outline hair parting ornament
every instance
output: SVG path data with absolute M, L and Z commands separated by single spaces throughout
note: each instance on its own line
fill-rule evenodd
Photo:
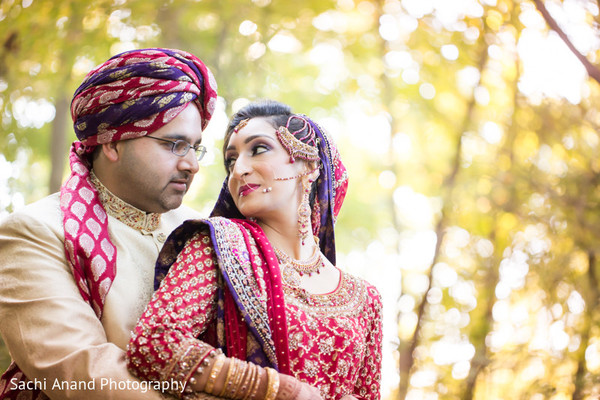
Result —
M 249 118 L 247 118 L 242 120 L 233 128 L 233 132 L 236 133 L 237 133 L 248 124 L 249 120 Z
M 288 120 L 285 127 L 281 126 L 275 131 L 280 142 L 290 155 L 290 162 L 294 163 L 296 158 L 300 158 L 309 161 L 320 161 L 317 145 L 317 140 L 315 131 L 311 124 L 302 116 L 298 115 L 291 115 Z M 301 120 L 303 124 L 301 128 L 293 132 L 289 131 L 290 122 L 295 119 Z M 306 129 L 306 134 L 298 139 L 294 134 L 301 132 Z

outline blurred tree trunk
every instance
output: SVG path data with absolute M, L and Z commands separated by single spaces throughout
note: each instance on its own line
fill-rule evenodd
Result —
M 385 66 L 378 78 L 382 88 L 382 106 L 390 114 L 390 124 L 392 132 L 388 146 L 389 151 L 388 156 L 388 163 L 390 169 L 395 172 L 400 170 L 398 161 L 393 155 L 393 137 L 399 123 L 394 117 L 394 113 L 390 109 L 395 96 L 394 90 L 394 86 L 385 72 Z M 414 335 L 412 341 L 407 343 L 399 338 L 398 350 L 399 356 L 399 360 L 398 369 L 400 377 L 400 382 L 398 390 L 398 398 L 402 400 L 406 397 L 409 384 L 409 375 L 413 362 L 413 353 L 416 346 L 416 341 L 418 336 Z M 399 223 L 393 196 L 389 196 L 389 200 L 388 205 L 392 221 L 396 232 L 400 232 L 402 228 Z M 379 44 L 379 59 L 383 60 L 385 55 L 389 50 L 387 42 L 378 34 Z M 384 0 L 378 0 L 377 5 L 377 16 L 376 20 L 379 21 L 384 14 Z M 421 319 L 422 311 L 420 309 L 419 318 L 419 322 Z M 402 281 L 398 283 L 403 287 Z M 415 333 L 419 330 L 417 326 Z M 395 247 L 398 248 L 398 242 Z
M 182 37 L 185 33 L 184 29 L 179 29 L 180 25 L 180 13 L 186 8 L 185 4 L 180 4 L 176 7 L 173 7 L 169 2 L 165 2 L 161 7 L 157 15 L 157 23 L 161 29 L 161 36 L 163 44 L 162 47 L 181 49 L 185 50 L 184 41 Z M 201 59 L 202 59 L 202 55 L 198 55 Z
M 226 44 L 231 32 L 236 32 L 232 27 L 234 21 L 231 16 L 231 9 L 223 2 L 218 2 L 220 21 L 220 28 L 217 34 L 217 39 L 214 53 L 212 58 L 212 62 L 214 69 L 214 73 L 218 80 L 232 75 L 239 71 L 239 66 L 237 62 L 227 58 L 220 50 L 226 48 Z M 229 108 L 234 99 L 232 93 L 228 90 L 233 88 L 233 85 L 224 85 L 220 88 L 219 95 L 225 99 Z
M 54 193 L 60 189 L 62 182 L 65 162 L 67 159 L 68 149 L 66 137 L 67 127 L 67 117 L 69 113 L 69 101 L 63 90 L 59 88 L 60 92 L 55 103 L 56 114 L 52 125 L 50 145 L 50 155 L 51 167 L 49 183 L 49 193 Z
M 55 88 L 55 118 L 51 126 L 50 155 L 51 169 L 49 179 L 49 193 L 53 193 L 59 190 L 61 186 L 65 164 L 69 162 L 67 156 L 69 149 L 67 141 L 67 120 L 69 115 L 70 101 L 71 96 L 65 92 L 70 76 L 70 72 L 64 72 L 60 77 Z M 72 42 L 72 46 L 67 46 L 60 48 L 58 57 L 61 67 L 66 71 L 71 71 L 77 54 L 72 50 L 76 48 L 75 43 L 82 42 L 83 38 L 81 34 L 83 28 L 82 22 L 85 11 L 79 4 L 71 3 L 69 6 L 70 16 L 66 35 Z
M 474 397 L 477 380 L 482 371 L 489 365 L 490 361 L 488 354 L 486 342 L 486 338 L 493 326 L 493 322 L 492 311 L 496 300 L 494 288 L 497 286 L 499 277 L 498 269 L 499 265 L 499 259 L 496 256 L 487 263 L 486 270 L 487 271 L 483 281 L 487 290 L 487 297 L 485 300 L 485 305 L 480 304 L 482 299 L 477 300 L 480 306 L 485 306 L 485 311 L 480 321 L 475 322 L 471 328 L 472 336 L 471 341 L 475 348 L 475 353 L 471 363 L 471 367 L 465 383 L 464 393 L 462 397 L 463 400 L 472 400 Z M 494 243 L 495 233 L 493 231 L 490 239 Z M 475 330 L 475 335 L 472 334 Z
M 428 286 L 418 305 L 417 318 L 417 323 L 411 339 L 408 344 L 400 346 L 400 382 L 398 398 L 404 400 L 408 392 L 410 378 L 414 364 L 414 352 L 419 342 L 428 302 L 427 295 L 432 287 L 433 275 L 433 268 L 440 258 L 440 252 L 446 229 L 450 226 L 454 192 L 461 165 L 462 145 L 464 133 L 469 130 L 474 120 L 474 114 L 476 105 L 475 96 L 471 95 L 463 118 L 456 133 L 456 140 L 454 146 L 454 156 L 450 171 L 444 180 L 440 191 L 443 202 L 440 218 L 435 228 L 435 232 L 437 240 L 432 261 L 428 270 Z M 479 57 L 477 61 L 479 72 L 484 70 L 488 57 L 487 45 L 484 40 L 485 35 L 481 35 Z
M 390 124 L 392 133 L 388 145 L 388 155 L 387 162 L 389 169 L 395 173 L 400 170 L 399 163 L 396 157 L 394 157 L 394 150 L 393 141 L 395 133 L 398 129 L 399 122 L 391 111 L 392 105 L 395 95 L 394 86 L 385 71 L 385 68 L 381 68 L 381 73 L 378 78 L 382 89 L 382 93 L 381 100 L 383 108 L 386 110 L 390 117 Z M 400 225 L 393 196 L 390 192 L 387 203 L 390 215 L 390 219 L 392 222 L 396 233 L 400 233 L 402 228 Z M 378 34 L 379 44 L 379 54 L 377 55 L 380 60 L 384 59 L 385 55 L 389 50 L 387 42 Z M 377 0 L 377 21 L 379 21 L 384 13 L 383 8 L 384 5 L 382 0 Z M 400 356 L 402 357 L 404 344 L 398 337 L 399 341 L 398 350 Z M 401 358 L 398 366 L 400 374 L 402 370 L 402 358 Z M 398 249 L 399 244 L 397 238 L 393 246 Z M 402 282 L 397 283 L 402 287 Z M 399 264 L 397 267 L 402 268 Z M 400 236 L 396 234 L 396 238 Z M 400 316 L 398 315 L 398 321 Z
M 574 391 L 572 395 L 572 400 L 581 400 L 585 398 L 586 380 L 586 359 L 585 354 L 590 342 L 590 335 L 594 316 L 594 312 L 600 305 L 599 299 L 600 294 L 598 284 L 598 279 L 596 273 L 596 253 L 592 250 L 588 250 L 588 266 L 587 275 L 589 286 L 585 300 L 586 303 L 583 326 L 581 330 L 581 342 L 577 354 L 577 370 L 574 379 Z
M 453 191 L 460 168 L 460 164 L 463 134 L 467 129 L 470 123 L 475 103 L 473 98 L 469 104 L 467 112 L 462 124 L 462 130 L 458 133 L 454 148 L 455 148 L 455 154 L 450 172 L 445 179 L 441 189 L 443 201 L 443 205 L 441 215 L 435 229 L 436 238 L 437 238 L 433 259 L 428 270 L 428 286 L 421 299 L 418 305 L 417 318 L 417 323 L 411 339 L 407 344 L 400 346 L 400 381 L 398 397 L 401 400 L 405 399 L 408 391 L 410 378 L 414 362 L 414 352 L 419 342 L 427 305 L 427 295 L 432 286 L 432 277 L 433 267 L 437 262 L 440 256 L 440 251 L 446 229 L 449 225 L 449 217 L 450 213 L 449 208 L 451 207 Z
M 475 354 L 471 362 L 471 368 L 465 383 L 465 389 L 461 398 L 465 400 L 470 400 L 474 398 L 478 378 L 491 361 L 489 357 L 486 341 L 487 336 L 493 329 L 493 317 L 492 312 L 497 299 L 495 289 L 499 283 L 500 273 L 500 263 L 502 259 L 502 255 L 507 245 L 506 240 L 505 233 L 499 231 L 498 221 L 503 207 L 493 207 L 493 228 L 487 238 L 494 244 L 494 256 L 488 262 L 485 268 L 486 272 L 480 287 L 485 288 L 487 297 L 478 301 L 479 306 L 485 309 L 482 315 L 479 315 L 480 321 L 474 321 L 470 330 L 470 340 L 475 348 Z M 504 211 L 511 213 L 518 212 L 518 195 L 515 186 L 510 184 L 516 171 L 516 166 L 514 162 L 514 147 L 516 138 L 519 133 L 517 114 L 513 111 L 507 134 L 504 150 L 497 153 L 493 164 L 497 166 L 499 156 L 506 155 L 511 160 L 509 172 L 499 174 L 498 184 L 509 188 L 513 192 Z M 520 78 L 520 64 L 518 58 L 515 62 L 515 76 L 511 83 L 510 88 L 513 94 L 512 98 L 513 110 L 517 110 L 519 93 L 518 85 Z M 483 32 L 488 33 L 487 29 Z

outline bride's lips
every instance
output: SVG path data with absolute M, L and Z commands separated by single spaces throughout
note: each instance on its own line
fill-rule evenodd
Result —
M 240 187 L 239 192 L 238 191 L 239 196 L 246 196 L 258 188 L 261 185 L 255 184 L 247 184 Z

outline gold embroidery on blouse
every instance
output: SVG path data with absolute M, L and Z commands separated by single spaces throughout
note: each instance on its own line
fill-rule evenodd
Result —
M 314 295 L 300 288 L 294 288 L 284 285 L 289 339 L 290 359 L 290 370 L 295 377 L 319 389 L 324 400 L 338 399 L 346 394 L 357 394 L 371 400 L 378 398 L 379 389 L 381 357 L 380 339 L 381 335 L 380 326 L 381 310 L 379 293 L 364 280 L 342 272 L 342 279 L 337 289 L 331 293 Z
M 104 207 L 107 213 L 123 223 L 134 229 L 141 231 L 153 231 L 157 229 L 160 223 L 161 213 L 147 213 L 127 203 L 112 193 L 98 180 L 93 171 L 91 171 L 90 176 L 91 181 L 98 191 L 100 201 Z
M 366 303 L 367 299 L 367 285 L 363 280 L 345 273 L 341 270 L 341 281 L 339 287 L 331 293 L 325 294 L 312 294 L 302 288 L 292 287 L 285 284 L 283 285 L 286 302 L 306 311 L 317 315 L 328 316 L 336 315 L 340 316 L 355 315 L 359 315 Z

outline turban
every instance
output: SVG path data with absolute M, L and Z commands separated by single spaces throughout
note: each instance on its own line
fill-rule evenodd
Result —
M 116 248 L 109 237 L 106 211 L 100 202 L 98 192 L 90 180 L 91 165 L 89 155 L 97 145 L 122 140 L 142 137 L 169 123 L 191 102 L 197 106 L 202 118 L 202 130 L 206 127 L 214 111 L 217 97 L 217 87 L 213 75 L 200 59 L 189 53 L 178 50 L 153 48 L 129 51 L 116 55 L 89 72 L 75 93 L 71 105 L 71 114 L 76 135 L 79 140 L 73 143 L 69 158 L 72 174 L 61 188 L 60 199 L 65 237 L 65 253 L 82 297 L 91 305 L 97 316 L 101 317 L 105 299 L 116 274 Z
M 216 101 L 216 83 L 213 76 L 205 65 L 196 57 L 183 51 L 163 49 L 146 49 L 126 52 L 113 57 L 90 72 L 75 93 L 71 105 L 71 114 L 76 135 L 83 145 L 89 146 L 144 136 L 158 129 L 176 117 L 190 101 L 194 102 L 201 112 L 203 130 L 214 112 Z

